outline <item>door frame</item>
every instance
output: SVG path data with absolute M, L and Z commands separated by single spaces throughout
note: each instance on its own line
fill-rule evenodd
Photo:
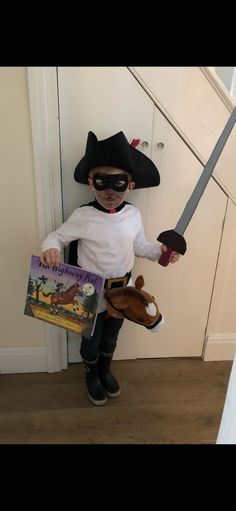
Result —
M 48 233 L 56 229 L 63 222 L 62 199 L 61 170 L 60 139 L 60 134 L 58 104 L 57 71 L 57 67 L 28 67 L 27 71 L 32 137 L 36 200 L 36 204 L 38 223 L 38 230 L 40 243 L 43 241 Z M 44 324 L 44 331 L 47 354 L 48 372 L 56 372 L 68 368 L 67 343 L 67 334 L 64 330 L 48 324 Z
M 40 242 L 42 242 L 48 233 L 56 229 L 63 222 L 61 163 L 60 138 L 60 128 L 57 67 L 28 67 L 27 71 L 32 137 L 35 184 L 36 204 L 38 223 L 38 230 Z M 47 352 L 48 372 L 60 371 L 68 368 L 67 335 L 65 330 L 46 324 L 44 326 L 45 340 Z M 234 106 L 233 99 L 222 85 L 213 68 L 207 67 L 200 67 L 206 78 L 215 89 L 217 93 L 232 112 Z M 168 114 L 163 111 L 163 107 L 144 85 L 133 67 L 128 68 L 167 119 L 170 120 Z M 204 166 L 205 163 L 195 148 L 190 148 Z M 180 135 L 185 139 L 184 133 Z M 214 181 L 219 182 L 215 176 Z M 175 131 L 179 131 L 177 126 Z

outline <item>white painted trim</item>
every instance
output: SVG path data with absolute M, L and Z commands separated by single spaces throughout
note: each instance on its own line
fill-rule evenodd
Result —
M 215 90 L 230 112 L 232 112 L 236 105 L 236 101 L 231 95 L 227 89 L 224 85 L 215 71 L 214 67 L 200 67 L 200 69 Z
M 232 97 L 236 100 L 236 67 L 234 67 L 232 79 L 230 93 Z
M 33 154 L 34 162 L 36 200 L 38 217 L 38 225 L 40 242 L 62 222 L 62 201 L 60 155 L 58 101 L 57 88 L 57 76 L 55 67 L 27 67 L 28 75 L 28 84 L 32 131 Z M 45 336 L 47 349 L 48 365 L 48 371 L 51 372 L 59 371 L 67 368 L 67 340 L 66 331 L 50 325 L 45 325 Z
M 0 348 L 0 373 L 2 374 L 19 373 L 48 372 L 47 351 L 45 346 L 41 347 L 11 348 Z
M 203 357 L 204 361 L 216 361 L 229 360 L 233 360 L 236 352 L 236 334 L 211 334 L 207 336 L 207 340 L 205 350 Z

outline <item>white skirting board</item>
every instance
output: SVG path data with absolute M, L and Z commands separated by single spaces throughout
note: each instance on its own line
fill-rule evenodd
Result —
M 35 347 L 13 348 L 0 348 L 0 374 L 21 373 L 44 372 L 48 372 L 48 363 L 47 352 L 46 347 Z
M 30 347 L 8 348 L 0 348 L 0 374 L 43 372 L 49 372 L 48 361 L 48 355 L 46 346 L 39 347 Z M 236 335 L 223 335 L 216 334 L 208 336 L 204 355 L 203 357 L 204 361 L 233 360 L 236 352 Z M 61 370 L 59 367 L 55 369 L 50 368 L 50 372 Z M 62 369 L 67 368 L 63 366 Z
M 204 361 L 216 361 L 233 360 L 236 350 L 236 334 L 212 334 L 208 335 L 204 353 L 203 356 Z

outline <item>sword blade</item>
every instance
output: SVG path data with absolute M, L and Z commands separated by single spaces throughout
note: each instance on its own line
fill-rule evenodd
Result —
M 183 235 L 196 209 L 214 169 L 231 132 L 236 121 L 236 107 L 235 107 L 228 120 L 213 150 L 195 187 L 175 228 L 175 230 L 178 234 Z

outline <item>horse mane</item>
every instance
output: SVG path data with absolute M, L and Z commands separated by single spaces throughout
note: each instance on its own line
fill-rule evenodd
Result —
M 142 291 L 140 291 L 135 288 L 135 289 L 131 287 L 127 286 L 128 287 L 123 288 L 122 293 L 125 297 L 126 296 L 137 298 L 137 293 L 138 291 L 138 296 L 141 302 L 142 302 L 146 307 L 149 303 L 147 299 L 142 293 Z M 114 290 L 115 291 L 115 287 Z M 115 292 L 113 293 L 115 294 Z

